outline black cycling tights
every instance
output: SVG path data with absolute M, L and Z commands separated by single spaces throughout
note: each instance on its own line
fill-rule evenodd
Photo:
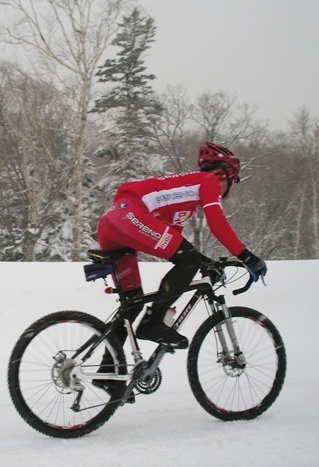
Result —
M 151 320 L 155 322 L 159 322 L 163 321 L 166 311 L 183 293 L 192 280 L 199 269 L 200 265 L 203 260 L 203 255 L 197 251 L 191 243 L 189 243 L 185 238 L 176 252 L 169 260 L 176 265 L 166 274 L 162 280 L 158 291 L 152 306 Z
M 151 308 L 151 321 L 155 323 L 163 321 L 166 311 L 183 293 L 199 269 L 204 257 L 188 241 L 184 239 L 176 252 L 170 259 L 174 266 L 163 278 Z M 127 336 L 127 332 L 123 321 L 116 326 L 115 333 L 123 345 Z M 131 321 L 134 321 L 142 309 L 144 305 L 134 305 L 129 308 Z M 143 293 L 142 289 L 137 289 L 127 293 L 128 298 L 133 298 Z

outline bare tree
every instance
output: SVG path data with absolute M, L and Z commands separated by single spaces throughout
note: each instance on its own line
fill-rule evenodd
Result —
M 221 142 L 227 146 L 231 146 L 239 142 L 248 141 L 257 141 L 264 137 L 264 134 L 266 125 L 255 122 L 253 118 L 257 108 L 244 103 L 239 106 L 236 102 L 236 97 L 222 91 L 214 92 L 209 90 L 202 93 L 197 99 L 196 104 L 192 107 L 191 120 L 197 124 L 203 138 L 209 141 Z
M 162 106 L 162 116 L 155 122 L 154 129 L 154 140 L 156 145 L 161 151 L 164 157 L 169 161 L 169 165 L 172 170 L 180 171 L 189 169 L 185 152 L 187 146 L 186 141 L 189 136 L 189 118 L 191 110 L 191 105 L 188 99 L 185 87 L 181 85 L 169 85 L 160 97 L 160 101 Z
M 33 79 L 19 69 L 8 64 L 3 64 L 0 68 L 0 162 L 1 166 L 0 181 L 1 190 L 0 205 L 2 214 L 1 243 L 1 255 L 3 259 L 33 261 L 35 258 L 36 246 L 45 229 L 53 230 L 53 225 L 60 218 L 61 205 L 67 191 L 68 177 L 71 161 L 68 151 L 69 146 L 68 129 L 71 111 L 67 106 L 63 95 L 49 83 L 39 79 Z
M 196 122 L 204 138 L 208 141 L 216 141 L 220 140 L 222 136 L 221 133 L 224 133 L 229 123 L 233 110 L 236 99 L 235 97 L 220 91 L 214 93 L 208 90 L 202 93 L 197 99 L 196 103 L 193 107 L 191 117 L 194 122 Z
M 74 104 L 74 114 L 72 148 L 73 155 L 72 186 L 72 192 L 70 196 L 73 208 L 72 219 L 73 243 L 74 247 L 72 258 L 75 262 L 80 259 L 81 245 L 81 206 L 83 195 L 83 164 L 85 149 L 85 140 L 88 110 L 92 96 L 92 91 L 97 64 L 105 50 L 111 43 L 118 27 L 117 20 L 128 0 L 106 0 L 102 2 L 98 0 L 11 0 L 10 2 L 1 1 L 0 6 L 7 7 L 11 20 L 6 16 L 6 24 L 1 26 L 1 41 L 36 52 L 46 63 L 49 70 L 53 71 L 54 66 L 57 77 L 67 83 L 70 76 L 73 90 Z
M 290 123 L 290 127 L 291 149 L 295 159 L 295 166 L 299 168 L 298 175 L 299 182 L 297 186 L 298 197 L 298 201 L 295 205 L 296 212 L 294 257 L 297 258 L 300 254 L 300 250 L 309 249 L 309 244 L 312 251 L 311 257 L 319 258 L 319 120 L 311 118 L 308 110 L 304 109 L 295 114 L 294 118 Z

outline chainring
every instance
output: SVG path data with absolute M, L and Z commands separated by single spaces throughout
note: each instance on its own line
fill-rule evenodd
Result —
M 134 378 L 135 384 L 134 389 L 140 394 L 148 395 L 153 393 L 158 390 L 161 384 L 162 380 L 162 373 L 158 367 L 151 378 L 145 376 L 145 371 L 148 367 L 147 363 L 143 362 L 137 366 L 134 372 Z

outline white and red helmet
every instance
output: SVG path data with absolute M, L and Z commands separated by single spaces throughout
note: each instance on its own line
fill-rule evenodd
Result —
M 233 154 L 230 150 L 220 145 L 213 143 L 209 142 L 205 142 L 205 144 L 200 147 L 198 157 L 198 165 L 201 171 L 213 171 L 219 179 L 223 179 L 237 183 L 240 181 L 239 173 L 240 171 L 240 162 L 237 156 Z

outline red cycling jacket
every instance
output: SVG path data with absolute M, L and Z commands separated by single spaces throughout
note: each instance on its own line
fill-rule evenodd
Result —
M 160 176 L 139 181 L 125 182 L 118 190 L 114 198 L 115 203 L 126 196 L 135 197 L 141 201 L 146 207 L 149 213 L 156 218 L 180 232 L 182 231 L 187 220 L 191 218 L 195 212 L 203 210 L 207 219 L 208 225 L 212 233 L 225 248 L 233 255 L 237 255 L 242 252 L 245 246 L 240 240 L 230 225 L 222 210 L 222 199 L 220 183 L 217 177 L 211 172 L 206 172 L 194 171 L 196 172 L 179 173 Z

